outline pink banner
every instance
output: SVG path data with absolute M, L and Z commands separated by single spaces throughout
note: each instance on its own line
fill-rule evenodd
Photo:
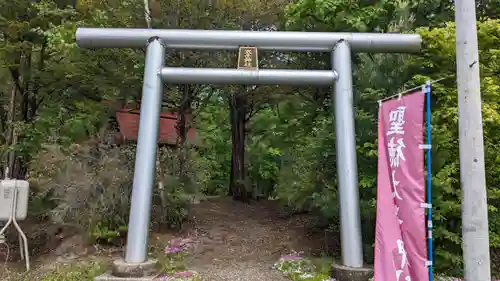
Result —
M 378 166 L 377 199 L 374 281 L 428 281 L 426 233 L 425 218 L 425 209 L 422 205 L 425 201 L 424 152 L 420 146 L 424 141 L 423 137 L 424 123 L 424 102 L 425 94 L 421 91 L 400 98 L 386 101 L 381 104 L 379 110 L 378 137 Z

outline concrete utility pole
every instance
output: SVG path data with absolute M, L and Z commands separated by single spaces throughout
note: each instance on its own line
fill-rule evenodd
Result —
M 462 194 L 462 228 L 465 281 L 491 281 L 487 202 L 487 195 L 485 177 L 485 170 L 481 102 L 478 45 L 475 6 L 475 0 L 455 0 L 456 39 L 457 73 L 459 116 L 460 171 Z

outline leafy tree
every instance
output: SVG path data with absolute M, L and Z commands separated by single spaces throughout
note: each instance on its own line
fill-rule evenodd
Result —
M 436 265 L 439 270 L 459 274 L 462 268 L 461 247 L 461 212 L 460 203 L 461 199 L 459 166 L 457 88 L 454 74 L 456 69 L 455 54 L 455 27 L 454 23 L 448 23 L 446 27 L 437 29 L 423 28 L 417 29 L 427 43 L 422 56 L 412 58 L 409 66 L 413 73 L 419 73 L 414 80 L 421 83 L 426 79 L 449 78 L 438 83 L 433 86 L 432 108 L 433 160 L 432 166 L 433 172 L 433 197 L 435 229 L 434 236 L 436 246 Z M 499 141 L 497 132 L 500 124 L 499 106 L 500 82 L 499 75 L 500 63 L 497 47 L 500 42 L 500 20 L 487 20 L 478 23 L 478 30 L 481 72 L 481 88 L 483 104 L 483 118 L 486 167 L 498 167 L 499 161 L 497 154 Z M 498 214 L 499 201 L 498 180 L 500 175 L 498 169 L 491 168 L 486 170 L 490 225 L 490 243 L 494 253 L 500 245 Z

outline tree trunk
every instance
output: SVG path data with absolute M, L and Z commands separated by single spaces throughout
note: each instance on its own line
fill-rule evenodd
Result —
M 246 173 L 244 160 L 245 156 L 245 121 L 246 117 L 245 100 L 245 95 L 241 93 L 235 93 L 231 95 L 230 110 L 230 117 L 232 136 L 232 155 L 229 195 L 233 196 L 233 200 L 249 202 L 252 197 L 251 192 L 248 192 L 245 179 Z
M 35 85 L 32 76 L 32 49 L 28 49 L 22 58 L 22 62 L 20 72 L 20 82 L 23 86 L 22 87 L 23 91 L 21 94 L 22 99 L 21 106 L 21 115 L 25 124 L 31 123 L 34 121 L 38 103 L 36 95 L 37 85 Z M 15 167 L 13 173 L 14 178 L 19 179 L 25 179 L 28 169 L 28 164 L 29 160 L 18 157 L 15 162 Z M 43 50 L 42 48 L 41 59 L 41 64 L 43 64 Z
M 162 16 L 161 5 L 161 1 L 159 0 L 150 0 L 148 4 L 149 4 L 149 9 L 152 18 L 158 18 Z
M 7 122 L 6 147 L 8 148 L 12 146 L 14 141 L 14 131 L 15 109 L 15 100 L 17 91 L 15 86 L 13 86 L 12 89 L 9 102 Z M 14 163 L 15 155 L 13 151 L 9 151 L 6 155 L 6 163 L 4 177 L 9 179 L 13 173 L 14 169 Z
M 183 97 L 177 111 L 177 117 L 176 130 L 177 134 L 176 145 L 178 160 L 178 171 L 177 171 L 180 182 L 183 183 L 186 188 L 188 188 L 189 181 L 189 177 L 187 174 L 187 161 L 188 156 L 186 144 L 188 131 L 190 127 L 190 122 L 186 119 L 186 115 L 190 113 L 194 96 L 194 91 L 192 87 L 188 85 L 181 85 L 180 88 L 180 92 L 182 93 Z
M 189 128 L 188 120 L 186 120 L 186 115 L 191 112 L 192 103 L 194 98 L 193 89 L 187 85 L 183 85 L 179 88 L 183 96 L 181 103 L 177 111 L 177 122 L 176 126 L 177 134 L 176 146 L 182 146 L 186 143 L 188 130 Z

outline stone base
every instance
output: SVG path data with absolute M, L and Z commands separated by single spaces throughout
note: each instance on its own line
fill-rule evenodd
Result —
M 368 281 L 369 279 L 373 277 L 373 269 L 369 268 L 354 268 L 341 265 L 334 264 L 333 267 L 332 276 L 338 281 Z
M 144 262 L 140 263 L 127 263 L 124 259 L 120 259 L 113 262 L 112 271 L 112 275 L 118 277 L 128 277 L 126 278 L 135 277 L 133 278 L 141 277 L 145 277 L 156 276 L 155 271 L 155 267 L 158 261 L 154 259 L 150 259 Z M 135 280 L 143 280 L 141 279 L 132 279 Z M 144 279 L 147 280 L 152 280 L 150 279 Z M 130 279 L 125 279 L 128 280 Z
M 155 279 L 156 277 L 157 276 L 143 277 L 118 277 L 114 276 L 109 273 L 105 273 L 107 274 L 104 274 L 95 278 L 94 280 L 97 281 L 151 281 Z

